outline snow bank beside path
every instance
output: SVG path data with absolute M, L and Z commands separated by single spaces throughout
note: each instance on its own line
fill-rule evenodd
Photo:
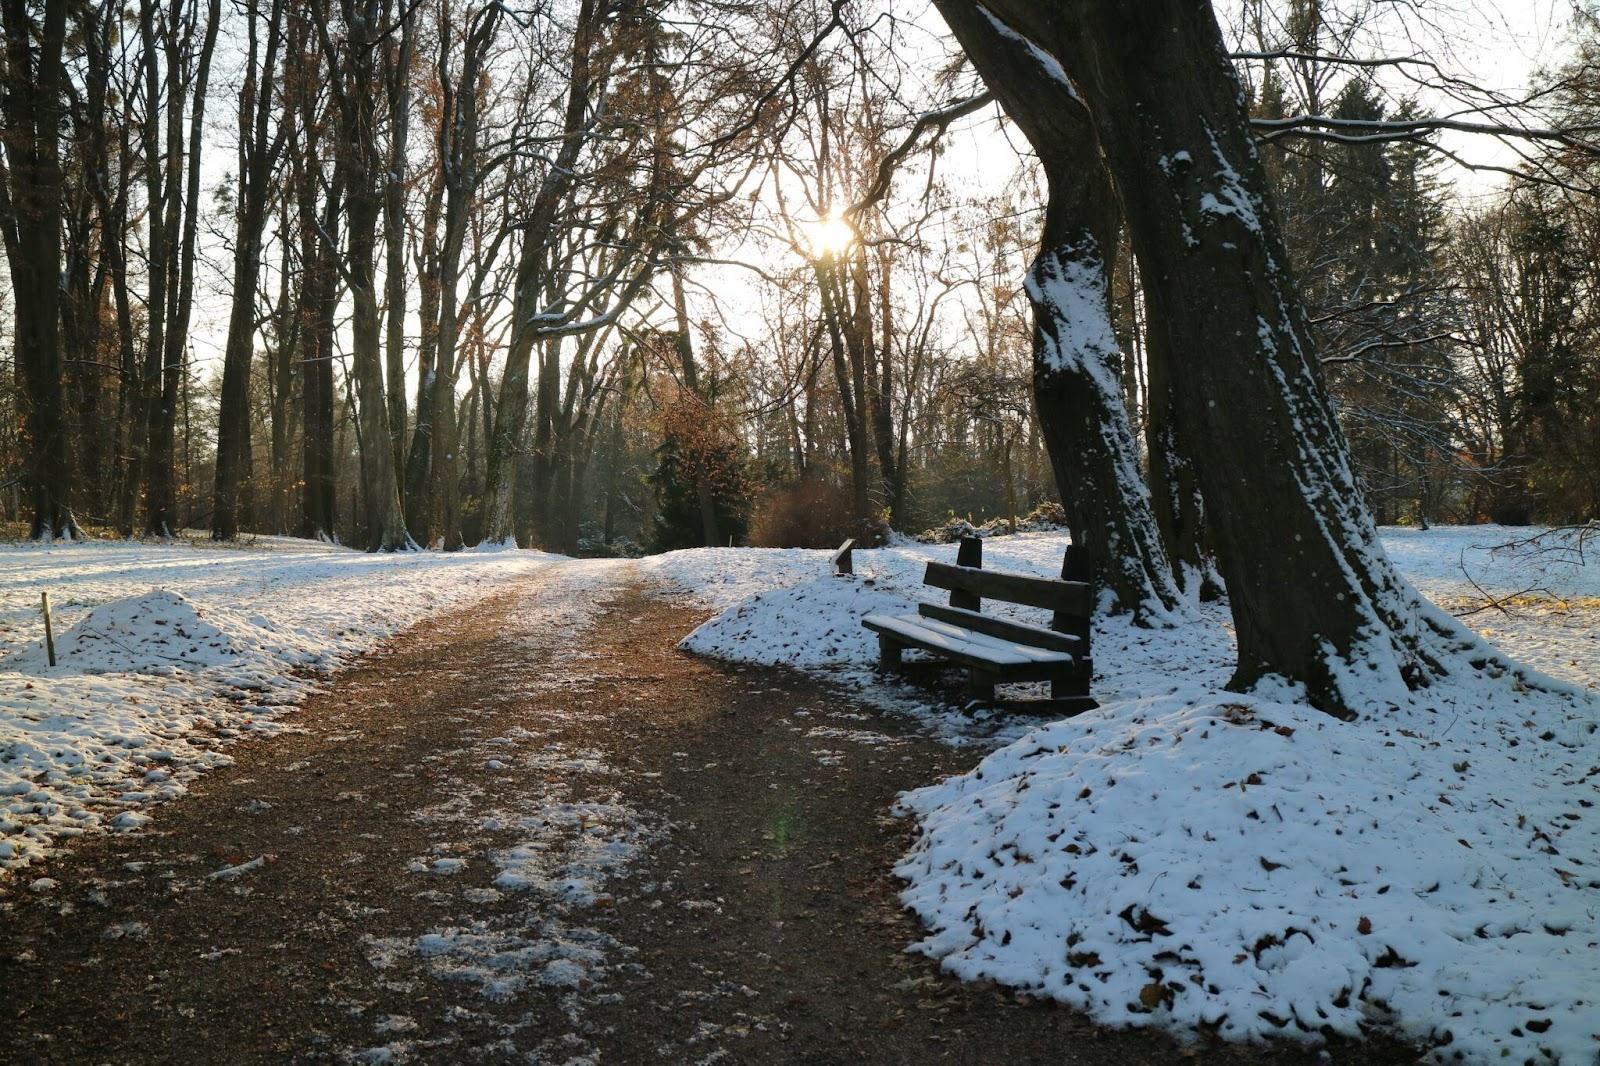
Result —
M 914 611 L 918 601 L 946 602 L 948 593 L 921 585 L 926 561 L 954 562 L 956 546 L 906 542 L 855 553 L 856 580 L 831 576 L 831 551 L 792 549 L 695 549 L 639 559 L 639 572 L 661 584 L 673 597 L 719 612 L 684 640 L 686 650 L 724 660 L 810 668 L 863 668 L 876 661 L 876 637 L 859 624 L 865 613 Z M 1482 609 L 1464 622 L 1523 662 L 1563 680 L 1600 691 L 1600 557 L 1581 567 L 1561 556 L 1505 552 L 1499 546 L 1535 531 L 1494 526 L 1436 527 L 1426 532 L 1395 527 L 1381 530 L 1385 550 L 1420 591 L 1448 610 L 1461 611 L 1482 605 L 1485 595 L 1513 598 L 1510 615 Z M 1223 605 L 1195 607 L 1193 620 L 1176 639 L 1102 621 L 1096 632 L 1096 693 L 1108 700 L 1160 693 L 1169 678 L 1205 670 L 1208 682 L 1219 688 L 1232 670 L 1230 623 Z M 1032 533 L 986 539 L 984 565 L 1056 578 L 1068 540 L 1064 533 Z M 990 601 L 984 610 L 1039 622 L 1042 613 Z
M 1480 701 L 1470 690 L 1435 694 L 1435 709 L 1345 725 L 1304 706 L 1184 687 L 1168 697 L 1128 701 L 1037 730 L 963 775 L 904 797 L 923 833 L 896 871 L 909 882 L 902 897 L 931 931 L 917 948 L 965 979 L 988 978 L 1062 1000 L 1109 1024 L 1214 1030 L 1231 1039 L 1356 1035 L 1365 1021 L 1387 1022 L 1402 1036 L 1468 1060 L 1595 1062 L 1600 1011 L 1600 825 L 1595 708 L 1534 693 Z
M 682 642 L 686 650 L 725 660 L 814 668 L 872 664 L 877 659 L 877 636 L 861 627 L 860 620 L 868 613 L 913 611 L 919 599 L 944 601 L 949 594 L 922 586 L 923 567 L 930 560 L 954 562 L 957 546 L 906 542 L 886 548 L 855 551 L 855 579 L 835 577 L 831 571 L 832 551 L 793 549 L 695 549 L 639 559 L 640 572 L 667 585 L 675 595 L 719 612 Z M 1059 532 L 993 538 L 985 542 L 984 566 L 1059 577 L 1066 540 Z M 1004 610 L 1008 605 L 992 604 L 987 610 Z
M 1234 654 L 1225 607 L 1207 604 L 1176 629 L 1142 630 L 1102 619 L 1096 628 L 1097 712 L 1030 730 L 970 772 L 903 797 L 922 834 L 897 870 L 908 883 L 903 898 L 930 930 L 918 947 L 964 979 L 990 979 L 1069 1002 L 1105 1023 L 1216 1031 L 1230 1039 L 1318 1038 L 1378 1023 L 1434 1050 L 1438 1059 L 1596 1062 L 1600 1040 L 1600 705 L 1573 692 L 1545 693 L 1511 680 L 1436 684 L 1423 705 L 1381 719 L 1342 724 L 1298 703 L 1223 692 Z M 925 558 L 953 559 L 954 547 L 913 545 L 856 553 L 858 581 L 828 577 L 827 553 L 689 552 L 653 561 L 658 578 L 719 613 L 683 642 L 688 649 L 729 659 L 861 671 L 875 659 L 875 640 L 858 623 L 866 612 L 905 610 L 944 594 L 920 586 Z M 1510 615 L 1486 609 L 1466 620 L 1510 655 L 1580 689 L 1600 686 L 1600 564 L 1493 551 L 1526 531 L 1476 527 L 1382 531 L 1386 550 L 1419 589 L 1448 610 L 1467 611 L 1491 596 L 1513 597 Z M 984 564 L 1055 575 L 1066 538 L 1042 534 L 986 541 Z
M 27 864 L 57 841 L 101 827 L 134 829 L 147 820 L 140 807 L 181 794 L 198 772 L 230 761 L 219 749 L 241 734 L 282 730 L 279 711 L 303 698 L 315 678 L 433 612 L 465 604 L 556 558 L 537 553 L 373 555 L 304 542 L 272 539 L 257 548 L 236 548 L 91 542 L 68 546 L 0 545 L 0 872 Z M 59 657 L 56 668 L 47 664 L 39 592 L 50 592 Z

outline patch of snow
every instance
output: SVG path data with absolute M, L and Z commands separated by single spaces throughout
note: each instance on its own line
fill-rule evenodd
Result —
M 282 731 L 281 714 L 308 694 L 322 676 L 430 613 L 461 606 L 557 558 L 534 552 L 369 554 L 284 538 L 262 538 L 251 548 L 84 542 L 68 545 L 0 544 L 0 873 L 26 865 L 60 840 L 103 828 L 137 829 L 146 817 L 136 809 L 182 794 L 199 773 L 232 761 L 219 748 L 237 737 Z M 51 593 L 59 665 L 46 663 L 39 592 Z
M 1103 706 L 1071 720 L 1025 729 L 969 773 L 902 797 L 922 833 L 899 867 L 906 901 L 930 930 L 917 947 L 963 978 L 995 981 L 1066 1001 L 1108 1024 L 1216 1031 L 1232 1039 L 1287 1037 L 1314 1041 L 1376 1022 L 1447 1057 L 1593 1063 L 1600 1048 L 1593 1021 L 1600 1011 L 1600 707 L 1590 695 L 1600 683 L 1600 564 L 1494 550 L 1524 531 L 1469 527 L 1380 530 L 1381 547 L 1423 594 L 1449 611 L 1468 612 L 1490 597 L 1515 596 L 1509 615 L 1479 610 L 1463 620 L 1504 650 L 1557 679 L 1443 680 L 1394 712 L 1344 724 L 1307 707 L 1288 692 L 1225 693 L 1235 654 L 1225 604 L 1193 604 L 1179 625 L 1149 630 L 1097 618 L 1093 690 Z M 686 639 L 685 648 L 724 658 L 828 670 L 833 677 L 864 677 L 877 652 L 861 614 L 904 611 L 945 594 L 920 584 L 926 558 L 953 559 L 954 548 L 901 544 L 856 554 L 858 580 L 829 577 L 826 553 L 704 552 L 660 559 L 653 568 L 670 592 L 721 611 Z M 985 540 L 985 566 L 1056 575 L 1067 538 L 1041 534 Z

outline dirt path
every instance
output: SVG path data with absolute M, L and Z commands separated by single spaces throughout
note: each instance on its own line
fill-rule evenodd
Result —
M 897 791 L 965 768 L 979 753 L 948 748 L 788 671 L 717 668 L 673 649 L 697 617 L 642 594 L 620 564 L 570 564 L 471 609 L 421 625 L 355 666 L 293 719 L 302 731 L 234 749 L 237 765 L 207 776 L 140 834 L 97 837 L 0 888 L 0 1062 L 368 1062 L 1164 1062 L 1183 1052 L 1159 1035 L 1103 1032 L 1072 1013 L 989 988 L 959 985 L 904 949 L 917 930 L 896 903 L 889 870 L 910 828 L 887 814 Z M 1221 1062 L 1316 1062 L 1311 1051 L 1208 1049 L 1203 1056 Z M 1336 1051 L 1342 1061 L 1404 1060 L 1395 1048 Z

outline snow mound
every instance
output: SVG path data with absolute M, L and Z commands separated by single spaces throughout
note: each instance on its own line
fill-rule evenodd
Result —
M 757 594 L 705 622 L 679 644 L 684 650 L 730 661 L 785 664 L 805 669 L 870 663 L 876 655 L 876 635 L 862 626 L 861 619 L 871 613 L 902 613 L 915 607 L 904 595 L 853 580 L 829 576 L 799 585 Z
M 909 884 L 901 896 L 931 931 L 917 948 L 965 979 L 990 979 L 1061 1000 L 1109 1024 L 1212 1031 L 1236 1040 L 1354 1035 L 1374 1021 L 1432 1049 L 1437 1059 L 1594 1062 L 1600 1049 L 1600 829 L 1600 751 L 1595 704 L 1570 692 L 1543 692 L 1509 681 L 1440 695 L 1435 712 L 1411 708 L 1384 719 L 1340 723 L 1300 703 L 1197 690 L 1131 700 L 1036 730 L 962 775 L 902 797 L 921 822 L 921 837 L 896 870 Z
M 218 667 L 240 666 L 265 660 L 290 664 L 315 658 L 313 653 L 279 637 L 263 625 L 222 608 L 203 607 L 176 591 L 158 589 L 113 600 L 93 608 L 57 641 L 58 665 L 88 673 L 136 673 L 170 677 L 180 670 L 195 671 Z

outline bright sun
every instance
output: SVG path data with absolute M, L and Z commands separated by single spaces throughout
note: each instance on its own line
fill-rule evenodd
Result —
M 854 241 L 856 236 L 849 222 L 844 219 L 839 211 L 835 210 L 823 218 L 805 223 L 804 227 L 807 241 L 814 256 L 832 256 L 844 252 Z

